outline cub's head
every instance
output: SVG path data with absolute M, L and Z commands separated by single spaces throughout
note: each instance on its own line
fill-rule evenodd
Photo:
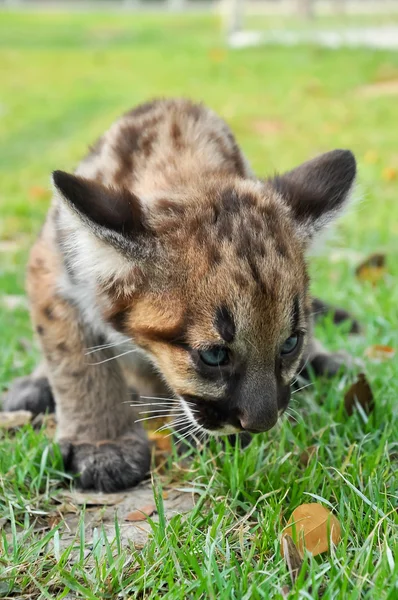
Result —
M 229 433 L 242 430 L 256 432 L 270 429 L 288 404 L 291 384 L 297 372 L 311 332 L 311 319 L 305 256 L 306 249 L 319 230 L 336 217 L 345 204 L 354 181 L 356 168 L 354 156 L 348 151 L 337 150 L 318 157 L 283 175 L 264 181 L 246 180 L 221 176 L 204 181 L 196 179 L 183 189 L 163 193 L 155 198 L 138 199 L 131 191 L 110 189 L 98 183 L 58 171 L 54 173 L 54 183 L 59 195 L 71 210 L 66 212 L 73 224 L 71 234 L 76 264 L 95 285 L 104 318 L 146 353 L 195 425 L 214 433 Z

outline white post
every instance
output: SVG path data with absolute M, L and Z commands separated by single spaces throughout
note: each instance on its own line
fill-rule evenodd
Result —
M 309 19 L 313 18 L 314 14 L 314 0 L 297 0 L 297 7 L 299 15 L 307 19 Z
M 244 6 L 244 0 L 229 0 L 228 5 L 228 15 L 227 28 L 228 36 L 238 32 L 242 30 L 243 26 Z
M 140 0 L 124 0 L 123 2 L 123 6 L 128 9 L 133 9 L 139 7 L 140 4 Z
M 170 11 L 178 12 L 182 12 L 184 9 L 184 4 L 185 0 L 167 0 L 167 6 Z

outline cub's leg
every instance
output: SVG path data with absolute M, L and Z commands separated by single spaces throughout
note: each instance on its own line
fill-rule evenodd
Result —
M 313 317 L 315 321 L 317 321 L 328 314 L 332 314 L 333 323 L 339 324 L 345 321 L 350 321 L 351 327 L 349 333 L 360 333 L 361 329 L 359 322 L 352 316 L 349 312 L 342 308 L 333 306 L 329 304 L 318 298 L 312 298 L 312 305 Z
M 131 407 L 127 384 L 117 360 L 112 360 L 114 354 L 112 349 L 106 348 L 87 356 L 87 350 L 104 342 L 83 320 L 77 308 L 59 294 L 59 279 L 61 266 L 54 246 L 41 238 L 32 250 L 28 274 L 28 291 L 31 303 L 32 318 L 46 363 L 47 373 L 56 404 L 57 436 L 63 454 L 66 469 L 78 475 L 81 486 L 109 492 L 137 484 L 148 473 L 150 457 L 146 435 L 142 427 L 135 423 L 136 415 Z
M 349 354 L 344 351 L 330 352 L 325 348 L 319 340 L 313 338 L 309 344 L 302 361 L 299 371 L 299 376 L 305 379 L 310 379 L 310 370 L 316 376 L 334 377 L 342 368 L 351 369 L 355 365 L 355 361 Z
M 313 338 L 309 344 L 303 359 L 299 372 L 303 378 L 309 379 L 309 372 L 311 369 L 316 376 L 322 376 L 333 377 L 342 367 L 352 368 L 354 364 L 354 360 L 350 355 L 343 351 L 335 352 L 330 352 L 323 346 L 319 340 Z M 317 298 L 312 298 L 312 304 L 313 318 L 315 322 L 328 314 L 332 314 L 333 322 L 339 324 L 345 321 L 351 321 L 350 333 L 360 333 L 361 329 L 359 323 L 349 312 L 344 309 L 332 306 Z
M 16 379 L 11 385 L 3 400 L 3 410 L 11 411 L 20 410 L 27 410 L 36 415 L 40 413 L 50 412 L 54 412 L 55 408 L 54 400 L 47 376 L 46 366 L 43 361 L 34 371 L 31 375 Z

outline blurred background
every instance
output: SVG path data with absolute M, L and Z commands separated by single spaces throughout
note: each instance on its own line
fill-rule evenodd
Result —
M 398 214 L 397 191 L 398 161 L 398 0 L 227 0 L 207 2 L 200 0 L 127 0 L 67 1 L 0 0 L 0 236 L 1 342 L 7 359 L 2 360 L 0 378 L 4 382 L 29 370 L 37 358 L 34 351 L 27 353 L 14 340 L 31 337 L 24 293 L 24 273 L 28 251 L 43 222 L 51 196 L 49 177 L 52 169 L 72 170 L 98 136 L 124 111 L 155 96 L 186 96 L 207 103 L 229 123 L 259 176 L 287 169 L 321 152 L 340 147 L 353 149 L 359 164 L 359 202 L 341 221 L 332 248 L 326 248 L 313 260 L 314 291 L 371 321 L 368 336 L 392 344 L 392 324 L 398 322 L 396 288 L 393 283 L 398 267 Z M 388 275 L 375 287 L 355 280 L 355 266 L 371 252 L 383 252 L 389 264 Z M 322 334 L 332 348 L 337 342 L 327 330 Z

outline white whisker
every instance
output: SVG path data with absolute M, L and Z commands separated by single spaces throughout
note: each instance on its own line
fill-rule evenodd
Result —
M 129 340 L 126 340 L 126 341 L 114 343 L 105 344 L 101 346 L 88 348 L 86 349 L 88 350 L 85 354 L 85 355 L 89 355 L 98 352 L 102 350 L 111 348 L 119 346 L 123 344 L 129 343 Z
M 293 415 L 291 413 L 288 408 L 287 408 L 284 413 L 287 417 L 289 417 L 293 420 L 298 423 L 298 422 L 297 418 Z
M 145 417 L 135 420 L 135 423 L 141 422 L 149 420 L 158 418 L 159 419 L 163 418 L 167 418 L 171 416 L 170 413 L 166 413 L 168 414 L 153 415 L 148 417 Z
M 138 414 L 150 414 L 163 413 L 165 409 L 163 407 L 162 409 L 148 410 L 139 411 Z M 171 416 L 175 415 L 178 416 L 186 414 L 183 412 L 179 413 L 175 413 L 169 412 L 168 415 Z
M 92 350 L 104 348 L 111 346 L 118 345 L 123 343 L 127 343 L 128 340 L 121 342 L 110 342 L 103 344 L 98 345 L 89 347 L 87 347 L 87 350 Z
M 176 426 L 180 426 L 188 422 L 186 418 L 181 418 L 168 423 L 167 423 L 158 428 L 155 432 L 156 433 L 166 429 L 175 428 Z
M 194 425 L 191 420 L 187 425 L 175 431 L 174 431 L 164 437 L 168 437 L 171 435 L 175 434 L 179 436 L 181 438 L 180 433 L 183 432 L 188 429 L 194 431 Z
M 246 338 L 244 338 L 247 343 L 251 345 L 258 355 L 260 354 L 258 349 L 249 339 L 245 337 Z
M 307 384 L 293 391 L 292 394 L 293 395 L 309 387 L 314 385 L 314 383 L 312 382 Z
M 175 398 L 168 398 L 164 396 L 165 397 L 156 397 L 140 395 L 140 398 L 144 399 L 159 400 L 165 401 L 168 400 L 177 401 L 177 399 Z
M 132 349 L 130 350 L 118 355 L 110 357 L 101 361 L 94 363 L 86 363 L 90 366 L 92 366 L 101 365 L 102 364 L 121 357 L 136 351 L 136 349 Z
M 180 406 L 180 402 L 170 403 L 171 402 L 160 403 L 156 402 L 158 403 L 130 403 L 130 406 L 134 407 L 138 407 L 151 406 L 151 407 L 158 406 L 172 407 L 176 406 Z
M 165 400 L 176 402 L 181 402 L 176 398 L 156 397 L 146 396 L 140 395 L 140 398 L 144 399 L 153 400 L 158 400 L 167 401 Z M 194 406 L 194 403 L 187 401 L 184 398 L 184 402 L 189 405 Z

